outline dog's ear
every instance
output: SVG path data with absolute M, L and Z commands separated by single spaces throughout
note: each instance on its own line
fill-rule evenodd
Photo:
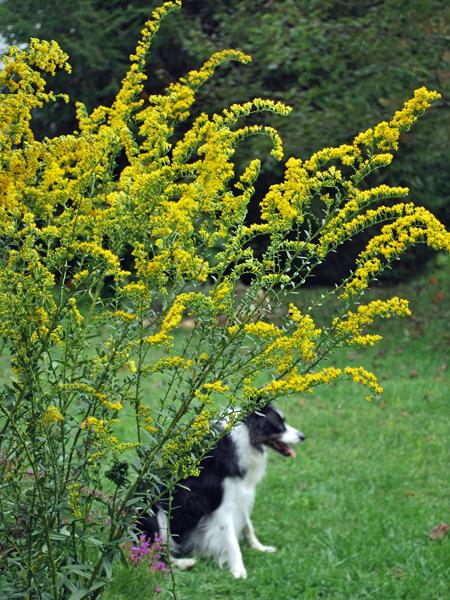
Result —
M 262 417 L 266 417 L 267 413 L 271 408 L 271 403 L 264 398 L 260 396 L 257 399 L 257 403 L 253 410 L 247 416 L 243 422 L 251 420 L 253 421 L 256 417 L 258 420 Z
M 261 412 L 265 415 L 272 410 L 274 410 L 274 408 L 271 401 L 261 397 L 259 403 L 257 410 Z

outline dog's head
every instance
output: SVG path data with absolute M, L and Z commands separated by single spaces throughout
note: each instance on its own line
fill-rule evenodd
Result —
M 296 452 L 289 446 L 299 444 L 305 440 L 305 434 L 299 431 L 287 424 L 282 413 L 270 403 L 262 408 L 257 410 L 249 415 L 244 421 L 245 425 L 248 427 L 251 445 L 258 449 L 263 450 L 264 446 L 269 447 L 285 456 L 296 457 Z

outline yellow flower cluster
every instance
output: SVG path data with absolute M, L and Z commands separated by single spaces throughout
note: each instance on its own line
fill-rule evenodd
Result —
M 267 398 L 276 397 L 282 394 L 312 392 L 314 387 L 334 382 L 347 376 L 355 382 L 363 385 L 376 394 L 381 394 L 384 389 L 379 385 L 375 375 L 362 367 L 345 367 L 344 369 L 333 367 L 329 367 L 313 373 L 299 374 L 297 370 L 293 369 L 285 378 L 275 379 L 261 388 L 248 389 L 247 392 L 250 397 L 258 397 L 260 394 Z M 372 395 L 366 398 L 371 399 Z
M 411 314 L 407 300 L 398 297 L 394 297 L 388 300 L 375 300 L 365 305 L 360 305 L 355 313 L 350 311 L 342 318 L 334 318 L 332 325 L 337 334 L 351 344 L 372 345 L 381 339 L 380 335 L 363 334 L 363 329 L 372 324 L 376 317 L 386 318 L 390 318 L 395 315 L 400 316 L 410 316 Z
M 50 404 L 47 408 L 43 416 L 43 421 L 46 425 L 50 425 L 64 420 L 64 418 L 60 411 L 58 407 L 57 408 L 54 404 Z
M 277 336 L 281 335 L 281 330 L 275 325 L 271 323 L 267 323 L 262 321 L 258 321 L 254 323 L 248 323 L 244 325 L 244 332 L 250 335 L 254 335 L 259 338 L 264 339 L 272 339 Z
M 393 118 L 389 123 L 391 127 L 397 128 L 401 131 L 408 130 L 426 110 L 430 107 L 432 102 L 441 98 L 441 95 L 435 91 L 429 91 L 424 86 L 415 90 L 413 98 L 406 102 L 403 108 L 395 113 Z
M 83 317 L 78 309 L 76 299 L 73 297 L 71 297 L 68 302 L 70 308 L 69 313 L 74 322 L 76 326 L 80 326 L 83 321 Z
M 147 337 L 146 341 L 150 344 L 157 344 L 162 342 L 166 342 L 172 339 L 169 333 L 179 325 L 181 321 L 183 312 L 185 309 L 187 304 L 196 298 L 197 294 L 195 293 L 184 293 L 179 295 L 178 295 L 162 321 L 161 330 L 157 333 Z
M 85 255 L 88 255 L 101 260 L 105 262 L 108 268 L 105 271 L 105 275 L 114 275 L 119 280 L 123 279 L 131 273 L 121 269 L 120 260 L 114 253 L 95 242 L 77 242 L 72 244 L 71 248 L 75 254 L 81 253 Z
M 168 441 L 164 445 L 162 454 L 164 463 L 171 468 L 172 472 L 176 473 L 177 477 L 184 478 L 191 476 L 198 476 L 200 473 L 197 462 L 194 457 L 195 452 L 199 453 L 204 450 L 204 441 L 210 431 L 211 410 L 209 407 L 202 410 L 190 421 L 189 426 L 184 431 L 180 431 Z
M 355 194 L 323 228 L 318 243 L 314 246 L 312 251 L 318 256 L 323 257 L 333 248 L 367 228 L 375 224 L 413 212 L 415 208 L 413 203 L 406 204 L 401 203 L 390 206 L 383 206 L 373 209 L 368 209 L 364 213 L 358 214 L 360 210 L 372 203 L 382 199 L 403 197 L 410 191 L 406 188 L 396 187 L 390 187 L 386 185 L 382 185 L 365 191 L 355 190 Z
M 81 425 L 81 430 L 94 433 L 94 444 L 97 449 L 89 455 L 88 460 L 89 463 L 94 464 L 100 459 L 111 452 L 116 456 L 131 448 L 136 448 L 140 446 L 140 442 L 120 442 L 116 435 L 110 435 L 110 424 L 104 419 L 99 419 L 93 416 L 85 418 Z
M 67 503 L 73 514 L 76 519 L 82 519 L 82 514 L 80 502 L 81 492 L 81 483 L 73 482 L 67 485 Z
M 383 388 L 379 384 L 375 375 L 371 372 L 362 367 L 344 367 L 344 374 L 349 375 L 351 379 L 355 382 L 363 385 L 371 390 L 378 395 L 383 392 Z M 367 400 L 371 400 L 372 396 L 367 396 Z
M 424 208 L 419 206 L 406 205 L 403 215 L 383 227 L 380 234 L 373 237 L 357 258 L 357 267 L 351 278 L 346 285 L 341 297 L 346 300 L 351 296 L 360 293 L 366 289 L 372 279 L 391 261 L 417 242 L 425 242 L 430 247 L 436 250 L 443 250 L 450 253 L 450 234 L 434 215 Z
M 290 370 L 299 360 L 306 364 L 312 363 L 316 356 L 315 351 L 318 339 L 321 333 L 321 329 L 317 328 L 311 316 L 307 314 L 302 314 L 295 305 L 289 304 L 289 316 L 294 325 L 292 333 L 280 336 L 269 345 L 264 352 L 264 359 L 267 365 L 275 369 L 277 373 L 283 374 Z
M 91 416 L 91 417 L 86 418 L 83 422 L 81 426 L 83 430 L 90 430 L 98 435 L 102 435 L 107 433 L 107 427 L 105 422 L 103 419 L 99 419 L 95 417 Z
M 153 416 L 149 408 L 141 401 L 138 401 L 136 408 L 136 416 L 142 423 L 144 430 L 152 434 L 158 433 L 158 428 L 155 424 Z
M 115 402 L 108 400 L 107 396 L 103 393 L 98 391 L 95 392 L 95 397 L 99 400 L 102 405 L 112 411 L 117 411 L 122 409 L 123 407 L 122 403 L 118 401 Z
M 74 383 L 58 384 L 59 390 L 64 390 L 70 392 L 79 392 L 87 394 L 91 396 L 100 402 L 100 404 L 109 410 L 114 411 L 121 410 L 123 407 L 122 403 L 118 401 L 114 402 L 108 399 L 107 395 L 88 384 L 80 382 Z M 97 420 L 93 417 L 90 418 L 94 419 L 93 424 Z M 90 423 L 87 420 L 86 423 Z
M 181 0 L 175 0 L 172 2 L 166 2 L 152 12 L 151 17 L 145 24 L 141 34 L 141 39 L 138 43 L 134 54 L 130 55 L 131 66 L 128 72 L 124 78 L 119 92 L 110 112 L 110 118 L 113 126 L 126 133 L 127 129 L 126 122 L 133 112 L 142 105 L 142 100 L 138 98 L 143 88 L 143 84 L 146 78 L 144 73 L 146 57 L 150 49 L 152 41 L 160 26 L 162 20 L 172 11 L 181 6 Z M 94 122 L 99 120 L 99 113 L 94 113 L 93 118 Z M 100 111 L 102 117 L 104 111 Z
M 172 369 L 176 369 L 180 367 L 184 369 L 188 369 L 192 366 L 193 362 L 191 359 L 186 359 L 181 356 L 173 356 L 171 357 L 165 357 L 158 360 L 151 366 L 150 371 L 155 372 L 162 371 Z
M 369 129 L 362 133 L 358 134 L 355 138 L 352 146 L 345 145 L 338 148 L 321 150 L 313 157 L 307 167 L 311 170 L 316 170 L 319 164 L 325 162 L 336 159 L 341 160 L 343 165 L 354 165 L 357 161 L 359 165 L 358 177 L 368 170 L 391 163 L 392 157 L 389 151 L 398 150 L 398 141 L 400 133 L 408 130 L 417 121 L 418 117 L 430 107 L 431 103 L 441 98 L 440 94 L 422 87 L 416 90 L 413 98 L 406 102 L 403 108 L 395 113 L 392 119 L 388 122 L 382 122 L 373 129 Z M 368 158 L 364 158 L 363 148 L 369 153 Z M 369 164 L 374 158 L 376 163 Z
M 0 89 L 8 91 L 0 94 L 0 118 L 2 137 L 2 155 L 13 160 L 13 169 L 20 166 L 20 158 L 15 156 L 15 146 L 25 141 L 32 144 L 34 140 L 34 135 L 29 124 L 32 110 L 42 107 L 44 103 L 55 100 L 56 96 L 53 92 L 45 92 L 46 82 L 41 72 L 54 75 L 57 68 L 62 68 L 70 73 L 71 69 L 67 62 L 68 57 L 54 41 L 48 42 L 32 38 L 27 49 L 11 48 L 3 59 L 3 67 L 0 71 Z M 7 180 L 8 169 L 2 175 L 0 181 L 0 189 L 4 189 L 3 184 L 8 188 L 13 189 L 15 185 Z M 30 147 L 30 158 L 33 158 L 34 147 Z
M 270 223 L 270 227 L 275 226 L 280 229 L 290 229 L 291 225 L 295 218 L 299 218 L 301 223 L 303 216 L 303 209 L 310 202 L 313 191 L 316 186 L 316 181 L 310 178 L 300 159 L 290 158 L 286 163 L 285 175 L 283 183 L 272 185 L 261 203 L 261 217 L 263 221 Z
M 212 301 L 214 305 L 217 312 L 220 312 L 226 310 L 228 304 L 232 294 L 233 288 L 228 279 L 226 279 L 210 291 L 210 296 Z
M 113 314 L 114 317 L 123 321 L 128 322 L 134 321 L 137 319 L 137 315 L 136 315 L 132 313 L 126 312 L 122 310 L 116 310 Z
M 202 386 L 210 392 L 214 392 L 222 394 L 228 392 L 229 390 L 229 386 L 225 384 L 224 384 L 219 380 L 212 383 L 206 383 Z

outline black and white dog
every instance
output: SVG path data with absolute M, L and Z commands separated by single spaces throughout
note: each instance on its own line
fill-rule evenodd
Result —
M 265 546 L 257 538 L 250 518 L 254 502 L 256 487 L 264 476 L 267 458 L 266 448 L 270 447 L 283 455 L 295 458 L 295 451 L 288 445 L 301 443 L 305 438 L 303 433 L 286 424 L 281 412 L 269 404 L 247 417 L 219 441 L 207 457 L 201 461 L 199 477 L 190 477 L 178 484 L 172 498 L 169 529 L 168 518 L 169 503 L 165 500 L 158 503 L 154 508 L 154 517 L 142 516 L 138 526 L 151 540 L 158 532 L 173 555 L 172 563 L 183 570 L 195 565 L 195 558 L 180 558 L 193 552 L 203 556 L 215 558 L 221 568 L 226 564 L 235 578 L 246 578 L 247 574 L 243 561 L 239 541 L 243 535 L 251 548 L 264 552 L 275 552 L 274 546 Z M 167 545 L 168 529 L 171 534 Z

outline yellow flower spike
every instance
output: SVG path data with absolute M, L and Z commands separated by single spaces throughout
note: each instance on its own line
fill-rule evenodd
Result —
M 226 62 L 231 60 L 240 62 L 245 64 L 251 62 L 251 56 L 248 55 L 238 50 L 230 49 L 215 52 L 203 65 L 198 71 L 192 71 L 185 77 L 180 80 L 181 82 L 193 87 L 193 88 L 197 88 L 213 76 L 217 67 Z
M 361 367 L 345 367 L 344 369 L 332 367 L 328 367 L 314 373 L 299 374 L 295 368 L 282 379 L 275 379 L 261 388 L 252 392 L 254 396 L 262 395 L 269 398 L 292 392 L 300 393 L 311 392 L 319 385 L 325 385 L 343 378 L 346 375 L 355 382 L 363 385 L 376 394 L 381 394 L 383 390 L 379 384 L 374 374 Z
M 219 380 L 212 383 L 206 383 L 202 386 L 210 392 L 214 392 L 222 394 L 228 392 L 230 388 L 229 387 L 228 385 L 222 383 L 221 380 Z
M 134 321 L 137 319 L 137 315 L 120 310 L 116 310 L 113 314 L 114 317 L 123 321 L 128 322 Z
M 106 274 L 113 275 L 120 280 L 130 274 L 129 272 L 121 269 L 120 261 L 119 257 L 109 250 L 104 248 L 95 242 L 77 242 L 72 244 L 72 248 L 75 253 L 87 254 L 95 258 L 103 260 L 109 267 L 106 272 Z
M 237 103 L 230 106 L 223 111 L 222 115 L 216 115 L 213 117 L 213 121 L 221 125 L 231 125 L 237 122 L 239 118 L 258 112 L 272 112 L 281 116 L 285 116 L 289 115 L 293 108 L 281 102 L 277 102 L 269 99 L 256 98 L 250 101 L 240 104 Z
M 353 164 L 354 160 L 356 159 L 354 147 L 349 145 L 342 145 L 335 148 L 328 147 L 320 150 L 311 156 L 304 164 L 304 168 L 308 171 L 314 173 L 318 171 L 320 167 L 324 166 L 332 161 L 339 160 L 344 164 Z
M 226 309 L 227 305 L 227 300 L 229 301 L 232 299 L 233 287 L 227 279 L 226 279 L 212 290 L 209 294 L 217 312 L 219 312 Z
M 330 162 L 337 161 L 346 166 L 353 166 L 357 169 L 353 179 L 359 179 L 375 169 L 386 166 L 393 160 L 392 151 L 398 150 L 398 140 L 401 131 L 408 130 L 417 121 L 418 117 L 430 107 L 432 103 L 440 98 L 440 94 L 434 91 L 430 91 L 425 88 L 420 88 L 414 92 L 414 97 L 405 103 L 403 109 L 397 111 L 391 121 L 378 124 L 375 128 L 370 128 L 356 136 L 352 145 L 345 144 L 338 147 L 321 149 L 305 162 L 305 167 L 310 173 L 315 173 Z M 380 152 L 372 155 L 372 148 Z M 370 157 L 364 156 L 364 152 L 369 152 Z
M 401 131 L 408 130 L 426 110 L 430 107 L 432 103 L 441 98 L 441 94 L 435 91 L 431 91 L 423 87 L 422 87 L 415 90 L 413 98 L 407 101 L 402 109 L 396 112 L 389 124 L 392 127 L 397 128 Z
M 334 318 L 332 325 L 334 330 L 341 336 L 347 339 L 348 343 L 352 344 L 367 345 L 372 345 L 382 338 L 378 335 L 363 334 L 363 328 L 371 325 L 376 317 L 385 318 L 390 318 L 395 315 L 398 316 L 411 316 L 408 301 L 397 297 L 394 297 L 388 300 L 377 300 L 373 301 L 368 304 L 359 306 L 356 312 L 349 311 L 344 318 Z
M 80 326 L 83 321 L 83 317 L 78 309 L 76 299 L 73 297 L 69 299 L 68 304 L 70 308 L 69 313 L 74 322 L 77 327 Z
M 163 371 L 167 369 L 175 369 L 179 367 L 185 368 L 189 368 L 191 366 L 187 360 L 180 356 L 174 356 L 170 357 L 165 357 L 158 360 L 150 368 L 151 372 L 156 372 Z
M 101 436 L 107 433 L 107 428 L 104 420 L 92 416 L 85 419 L 81 425 L 81 429 L 85 430 L 89 430 Z
M 134 282 L 123 285 L 120 289 L 121 294 L 132 300 L 137 303 L 144 301 L 146 302 L 150 302 L 152 296 L 151 292 L 145 284 L 141 281 L 137 282 Z
M 383 392 L 383 388 L 379 385 L 376 376 L 372 372 L 368 371 L 362 367 L 347 367 L 343 370 L 345 374 L 350 376 L 355 383 L 359 383 L 367 387 L 372 390 L 375 394 L 379 395 Z
M 271 323 L 267 323 L 262 321 L 257 321 L 259 322 L 244 324 L 244 332 L 250 335 L 254 335 L 259 338 L 269 340 L 281 335 L 282 332 L 275 325 Z
M 289 315 L 291 319 L 296 326 L 291 334 L 280 335 L 276 335 L 276 339 L 269 344 L 264 352 L 264 359 L 268 366 L 274 368 L 277 373 L 283 374 L 289 371 L 299 357 L 306 364 L 311 363 L 316 357 L 315 351 L 318 339 L 321 333 L 321 329 L 316 328 L 314 321 L 310 315 L 301 313 L 298 308 L 291 304 L 289 306 Z
M 122 410 L 123 406 L 121 402 L 114 402 L 110 401 L 104 393 L 96 391 L 95 394 L 96 398 L 100 401 L 102 405 L 112 411 L 117 411 Z
M 137 373 L 137 366 L 134 360 L 130 360 L 128 361 L 127 361 L 126 365 L 130 372 L 130 373 L 135 374 Z
M 168 311 L 162 322 L 161 329 L 158 333 L 151 335 L 146 338 L 147 343 L 152 344 L 157 344 L 162 342 L 171 340 L 172 336 L 168 334 L 178 326 L 181 321 L 183 312 L 189 302 L 199 297 L 199 294 L 195 293 L 185 293 L 177 296 L 174 302 Z
M 76 519 L 82 519 L 82 513 L 80 504 L 81 488 L 81 484 L 76 482 L 72 482 L 67 485 L 67 502 L 73 514 Z
M 422 207 L 414 206 L 410 209 L 404 211 L 406 213 L 382 228 L 380 234 L 372 238 L 357 259 L 357 267 L 351 278 L 345 286 L 344 291 L 340 296 L 344 300 L 363 291 L 368 286 L 370 281 L 382 270 L 385 264 L 404 252 L 415 243 L 424 242 L 430 247 L 436 250 L 443 250 L 450 253 L 450 234 L 434 215 Z
M 367 228 L 375 224 L 404 215 L 414 213 L 415 205 L 411 203 L 407 204 L 401 203 L 390 206 L 381 206 L 375 209 L 371 209 L 359 214 L 358 213 L 361 209 L 380 199 L 400 197 L 408 194 L 409 190 L 405 188 L 390 188 L 385 185 L 358 193 L 339 210 L 336 216 L 323 227 L 318 242 L 312 251 L 323 258 L 330 250 L 335 248 L 341 243 Z
M 50 404 L 47 408 L 43 416 L 43 421 L 46 425 L 50 425 L 54 423 L 60 422 L 64 420 L 64 418 L 59 409 L 53 404 Z

